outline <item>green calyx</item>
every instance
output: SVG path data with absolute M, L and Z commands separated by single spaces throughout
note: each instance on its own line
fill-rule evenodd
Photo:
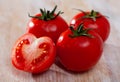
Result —
M 83 13 L 84 15 L 82 18 L 82 19 L 87 18 L 89 18 L 93 20 L 94 21 L 96 21 L 97 18 L 101 17 L 101 14 L 100 16 L 99 12 L 92 10 L 90 10 L 92 11 L 88 13 L 80 9 L 74 9 L 77 10 Z M 80 19 L 81 19 L 81 18 L 80 17 Z
M 45 20 L 46 21 L 55 19 L 58 15 L 59 17 L 59 14 L 63 14 L 64 13 L 60 11 L 55 15 L 54 15 L 57 8 L 57 4 L 52 11 L 47 10 L 44 8 L 45 9 L 40 9 L 41 16 L 31 16 L 29 13 L 28 16 L 34 18 L 41 20 Z
M 100 13 L 93 10 L 92 9 L 90 13 L 85 13 L 87 12 L 81 11 L 86 15 L 81 18 L 90 18 L 94 20 L 92 21 L 96 21 L 96 18 L 102 17 L 98 14 Z
M 73 34 L 69 35 L 69 37 L 73 38 L 81 36 L 86 36 L 92 38 L 94 37 L 92 35 L 87 32 L 90 30 L 91 30 L 91 28 L 85 29 L 84 28 L 83 24 L 80 24 L 78 28 L 76 30 L 71 26 L 70 25 L 70 30 L 71 30 Z

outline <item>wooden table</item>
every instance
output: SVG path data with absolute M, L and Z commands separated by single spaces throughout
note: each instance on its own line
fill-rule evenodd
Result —
M 0 82 L 120 82 L 120 33 L 120 0 L 115 0 L 117 1 L 111 0 L 63 0 L 0 0 Z M 54 64 L 52 65 L 48 71 L 42 74 L 37 75 L 33 75 L 33 74 L 20 71 L 14 68 L 11 64 L 11 58 L 10 60 L 11 50 L 15 42 L 21 35 L 25 33 L 26 26 L 30 18 L 26 15 L 29 13 L 34 14 L 39 12 L 39 8 L 44 8 L 51 9 L 57 4 L 58 6 L 58 10 L 60 10 L 64 11 L 64 14 L 62 15 L 67 22 L 69 23 L 72 16 L 73 16 L 79 12 L 72 9 L 77 8 L 85 10 L 89 10 L 94 9 L 101 12 L 102 13 L 107 16 L 109 16 L 109 20 L 111 25 L 111 30 L 109 39 L 106 42 L 104 46 L 104 51 L 102 56 L 100 60 L 96 66 L 92 69 L 89 71 L 82 73 L 75 74 L 66 71 Z

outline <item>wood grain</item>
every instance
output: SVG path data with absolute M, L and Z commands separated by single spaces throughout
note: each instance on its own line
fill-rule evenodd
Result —
M 120 1 L 118 0 L 115 1 L 111 0 L 95 0 L 97 1 L 89 0 L 80 0 L 76 2 L 75 0 L 0 0 L 0 82 L 120 82 L 120 70 L 119 72 L 120 64 L 120 28 L 120 17 L 120 13 L 119 9 Z M 10 57 L 12 48 L 14 43 L 17 39 L 19 37 L 23 34 L 25 33 L 25 28 L 26 30 L 27 23 L 29 20 L 28 15 L 27 17 L 28 12 L 32 14 L 39 13 L 38 9 L 40 8 L 44 8 L 51 9 L 57 4 L 58 5 L 58 9 L 63 11 L 66 12 L 62 15 L 67 22 L 69 23 L 71 19 L 71 17 L 75 15 L 78 12 L 73 10 L 73 8 L 78 8 L 86 10 L 94 9 L 101 12 L 105 15 L 109 16 L 109 20 L 111 25 L 111 33 L 109 38 L 106 42 L 104 46 L 104 51 L 102 56 L 100 60 L 97 65 L 90 70 L 86 72 L 82 73 L 77 73 L 77 74 L 66 71 L 55 64 L 52 65 L 48 71 L 42 74 L 37 75 L 33 75 L 33 74 L 20 71 L 16 69 L 12 66 Z

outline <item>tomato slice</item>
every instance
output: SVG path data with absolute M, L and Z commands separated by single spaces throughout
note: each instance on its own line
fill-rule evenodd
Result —
M 28 33 L 24 35 L 20 38 L 19 38 L 14 47 L 12 53 L 12 62 L 15 67 L 21 70 L 22 70 L 34 73 L 39 73 L 45 71 L 51 66 L 54 61 L 56 53 L 55 48 L 54 42 L 48 37 L 43 37 L 37 38 L 33 35 L 29 33 Z

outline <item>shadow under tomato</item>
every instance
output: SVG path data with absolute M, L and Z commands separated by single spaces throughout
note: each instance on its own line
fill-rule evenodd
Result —
M 40 73 L 32 73 L 33 78 L 35 76 L 37 76 L 42 75 L 46 73 L 47 73 L 48 70 Z
M 92 68 L 86 71 L 83 71 L 77 72 L 66 69 L 60 62 L 58 57 L 56 57 L 55 64 L 56 65 L 63 70 L 69 73 L 74 74 L 82 74 L 87 72 L 91 70 Z

